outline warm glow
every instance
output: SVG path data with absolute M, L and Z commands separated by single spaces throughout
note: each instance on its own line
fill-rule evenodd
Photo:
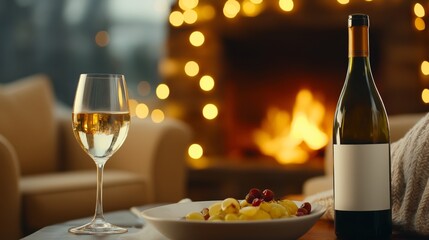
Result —
M 283 164 L 292 163 L 304 163 L 309 159 L 311 151 L 315 151 L 321 149 L 327 145 L 328 141 L 328 136 L 321 127 L 325 116 L 325 109 L 323 105 L 315 99 L 309 90 L 303 89 L 297 95 L 293 111 L 292 116 L 287 112 L 273 107 L 269 108 L 265 119 L 263 120 L 261 128 L 254 132 L 254 141 L 265 155 L 272 156 L 279 162 Z
M 197 0 L 179 0 L 178 3 L 179 7 L 183 10 L 187 10 L 195 8 L 198 4 L 199 1 Z
M 228 0 L 227 2 L 226 0 L 223 10 L 224 15 L 228 18 L 234 18 L 240 11 L 240 4 L 238 1 L 234 0 Z
M 423 61 L 421 65 L 421 72 L 425 75 L 429 75 L 429 62 L 427 61 Z
M 264 1 L 262 0 L 251 0 L 249 1 L 255 4 L 260 4 Z
M 196 76 L 199 72 L 199 65 L 194 61 L 190 61 L 185 64 L 185 69 L 184 67 L 185 72 L 188 76 L 192 77 Z
M 258 15 L 261 11 L 262 10 L 262 6 L 260 4 L 256 4 L 249 0 L 245 0 L 242 4 L 242 7 L 243 13 L 245 16 L 254 17 Z
M 414 22 L 415 28 L 420 31 L 426 30 L 425 29 L 425 21 L 421 18 L 416 18 Z
M 211 76 L 207 75 L 203 75 L 205 76 L 201 77 L 199 84 L 201 89 L 205 91 L 209 91 L 213 89 L 215 84 L 214 80 Z
M 349 0 L 337 0 L 337 2 L 344 5 L 349 3 Z
M 279 4 L 280 8 L 284 11 L 288 11 L 288 12 L 293 10 L 294 6 L 294 4 L 293 0 L 279 0 Z
M 211 120 L 217 117 L 218 113 L 218 108 L 213 104 L 206 104 L 203 109 L 202 111 L 203 115 L 206 119 Z
M 149 109 L 147 105 L 143 103 L 141 103 L 137 105 L 135 110 L 136 114 L 136 116 L 143 119 L 147 117 L 149 114 Z
M 421 18 L 425 16 L 425 10 L 423 6 L 419 3 L 416 3 L 414 6 L 414 13 L 416 16 Z
M 191 145 L 190 145 L 188 149 L 188 154 L 191 158 L 196 159 L 200 159 L 203 155 L 203 147 L 202 149 L 201 145 L 195 143 Z
M 95 37 L 95 41 L 98 46 L 102 47 L 106 47 L 109 43 L 109 35 L 107 31 L 98 31 Z
M 190 43 L 194 46 L 197 47 L 201 46 L 204 42 L 205 41 L 205 37 L 203 33 L 199 31 L 196 31 L 192 32 L 189 38 Z
M 130 115 L 132 116 L 136 116 L 136 108 L 138 104 L 137 100 L 133 99 L 129 99 L 128 103 L 129 102 Z
M 213 6 L 209 5 L 203 5 L 205 6 L 200 6 L 198 9 L 198 13 L 199 19 L 204 20 L 210 20 L 214 18 L 216 14 L 216 12 Z
M 158 123 L 162 122 L 165 118 L 165 116 L 163 111 L 159 109 L 154 109 L 151 114 L 151 118 L 153 122 Z
M 427 103 L 425 104 L 429 103 L 429 89 L 425 88 L 422 92 L 421 96 L 424 103 Z
M 164 99 L 168 98 L 169 94 L 170 94 L 170 90 L 168 86 L 165 84 L 159 84 L 157 88 L 156 89 L 156 94 L 159 99 Z
M 171 25 L 177 27 L 182 25 L 184 21 L 184 17 L 182 13 L 178 11 L 174 11 L 170 14 L 169 19 L 169 21 Z
M 196 11 L 192 10 L 187 10 L 183 13 L 184 21 L 184 22 L 188 24 L 192 24 L 196 22 L 198 18 L 198 15 Z

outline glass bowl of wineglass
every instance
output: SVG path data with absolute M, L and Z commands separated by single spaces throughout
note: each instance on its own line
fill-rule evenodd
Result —
M 73 131 L 78 143 L 83 149 L 93 160 L 97 168 L 97 184 L 95 212 L 93 219 L 88 223 L 78 227 L 70 228 L 69 232 L 77 234 L 114 234 L 127 232 L 127 229 L 108 223 L 103 216 L 103 201 L 102 197 L 103 177 L 103 171 L 105 164 L 108 160 L 120 147 L 126 138 L 130 123 L 130 117 L 128 101 L 128 92 L 124 76 L 119 74 L 81 74 L 79 80 L 76 92 L 72 113 L 72 125 Z

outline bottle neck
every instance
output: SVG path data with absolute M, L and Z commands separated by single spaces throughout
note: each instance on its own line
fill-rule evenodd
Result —
M 348 28 L 349 38 L 349 42 L 348 40 L 349 46 L 349 54 L 348 52 L 349 58 L 356 57 L 365 57 L 365 58 L 369 57 L 369 45 L 368 26 L 353 26 Z

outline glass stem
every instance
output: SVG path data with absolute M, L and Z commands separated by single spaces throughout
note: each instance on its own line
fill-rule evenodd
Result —
M 97 187 L 96 200 L 95 213 L 93 221 L 103 221 L 104 223 L 103 206 L 103 177 L 104 163 L 96 163 L 97 167 Z

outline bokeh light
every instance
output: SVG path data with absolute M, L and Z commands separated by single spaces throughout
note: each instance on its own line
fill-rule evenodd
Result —
M 422 92 L 421 96 L 424 103 L 429 103 L 429 89 L 425 88 Z
M 415 28 L 420 31 L 426 30 L 425 29 L 425 21 L 421 18 L 417 17 L 414 22 Z
M 165 84 L 159 84 L 157 88 L 156 89 L 156 94 L 159 99 L 164 99 L 168 98 L 169 94 L 170 94 L 170 90 L 168 86 Z
M 184 21 L 184 17 L 182 13 L 178 11 L 174 11 L 170 14 L 169 19 L 169 21 L 172 26 L 178 27 L 182 25 Z
M 289 12 L 293 10 L 294 6 L 294 4 L 293 0 L 279 0 L 279 5 L 282 10 L 285 11 Z
M 202 112 L 204 117 L 209 120 L 215 119 L 217 117 L 218 113 L 218 109 L 216 105 L 212 104 L 206 104 L 203 108 Z
M 96 33 L 95 40 L 96 44 L 100 47 L 106 47 L 109 43 L 110 40 L 109 35 L 107 31 L 100 31 Z
M 162 122 L 165 118 L 165 115 L 163 111 L 159 109 L 154 109 L 151 114 L 151 118 L 153 122 L 158 123 Z
M 425 75 L 429 75 L 429 62 L 427 61 L 423 61 L 421 65 L 421 72 Z
M 204 76 L 200 78 L 199 84 L 201 89 L 205 91 L 209 91 L 213 89 L 215 84 L 214 79 L 209 75 L 204 75 Z
M 229 0 L 225 2 L 223 10 L 224 15 L 228 18 L 234 18 L 240 11 L 240 9 L 241 7 L 239 2 L 235 0 Z
M 188 154 L 191 158 L 196 159 L 198 159 L 202 157 L 204 152 L 202 147 L 201 146 L 201 145 L 194 143 L 195 144 L 191 144 L 188 149 Z
M 196 76 L 199 72 L 199 67 L 198 63 L 197 63 L 194 61 L 188 61 L 185 65 L 185 66 L 184 70 L 187 75 L 191 77 L 192 77 Z
M 423 6 L 419 3 L 416 3 L 414 6 L 414 13 L 416 16 L 421 18 L 425 16 L 425 10 Z
M 203 33 L 199 31 L 196 31 L 192 32 L 189 38 L 190 43 L 194 46 L 197 47 L 201 46 L 204 42 L 205 41 L 205 37 Z

